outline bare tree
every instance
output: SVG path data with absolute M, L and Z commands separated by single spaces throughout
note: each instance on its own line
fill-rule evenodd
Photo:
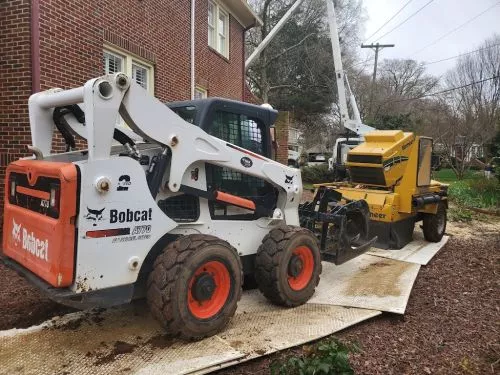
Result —
M 440 137 L 440 141 L 445 145 L 447 155 L 458 178 L 462 178 L 464 174 L 469 167 L 474 156 L 474 149 L 486 146 L 495 135 L 495 127 L 500 120 L 500 35 L 496 35 L 485 41 L 480 47 L 478 52 L 466 55 L 459 59 L 454 69 L 448 72 L 445 79 L 446 85 L 450 91 L 443 96 L 453 115 L 453 119 Z
M 424 64 L 410 59 L 385 59 L 381 65 L 379 81 L 376 83 L 377 87 L 376 92 L 378 96 L 375 102 L 375 118 L 382 113 L 386 114 L 403 113 L 412 112 L 413 104 L 408 99 L 421 97 L 435 90 L 439 82 L 438 78 L 428 75 Z

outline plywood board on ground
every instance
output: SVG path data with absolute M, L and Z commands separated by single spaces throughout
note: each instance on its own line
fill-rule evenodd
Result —
M 428 263 L 447 242 L 449 237 L 444 235 L 440 242 L 434 243 L 425 241 L 422 234 L 419 232 L 414 232 L 414 240 L 401 249 L 399 250 L 389 250 L 376 248 L 372 248 L 367 254 L 408 262 L 415 263 L 422 265 L 427 265 Z
M 323 271 L 320 284 L 322 285 L 308 303 L 334 305 L 363 308 L 403 314 L 405 310 L 413 284 L 418 274 L 420 265 L 412 263 L 383 258 L 370 255 L 362 255 L 339 266 L 328 263 L 323 263 Z

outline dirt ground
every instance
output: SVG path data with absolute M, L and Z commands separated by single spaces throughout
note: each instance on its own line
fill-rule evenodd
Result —
M 340 332 L 337 337 L 358 343 L 362 351 L 352 356 L 351 361 L 357 374 L 491 374 L 500 372 L 500 220 L 495 217 L 469 224 L 450 224 L 447 231 L 451 238 L 447 245 L 436 256 L 428 266 L 422 267 L 413 290 L 404 316 L 386 314 Z M 44 298 L 20 276 L 0 263 L 0 330 L 25 327 L 40 323 L 54 316 L 73 311 Z M 302 346 L 284 352 L 252 361 L 219 372 L 219 374 L 269 374 L 269 365 L 273 360 L 302 353 Z
M 36 288 L 28 284 L 26 280 L 0 262 L 0 330 L 15 328 L 25 328 L 35 324 L 38 324 L 52 317 L 70 312 L 75 310 L 63 306 L 42 297 Z

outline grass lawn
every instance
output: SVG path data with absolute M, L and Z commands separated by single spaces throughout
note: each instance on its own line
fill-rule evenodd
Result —
M 458 181 L 455 174 L 452 169 L 442 169 L 433 173 L 433 179 L 445 183 L 451 183 L 456 182 Z M 482 171 L 476 171 L 470 170 L 465 173 L 464 180 L 468 180 L 481 178 L 483 176 Z

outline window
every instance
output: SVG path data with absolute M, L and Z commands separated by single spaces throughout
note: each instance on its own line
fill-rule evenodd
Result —
M 195 90 L 194 99 L 203 99 L 207 98 L 207 90 L 203 88 L 199 87 L 196 87 Z
M 277 200 L 276 189 L 264 180 L 232 169 L 228 167 L 223 167 L 207 164 L 207 183 L 210 189 L 217 190 L 253 200 L 258 205 L 275 208 Z M 222 111 L 216 111 L 211 126 L 208 130 L 209 134 L 258 154 L 265 155 L 267 150 L 266 141 L 268 136 L 265 131 L 265 125 L 257 119 L 245 115 Z M 210 202 L 209 207 L 212 219 L 226 219 L 230 216 L 232 220 L 256 220 L 255 214 L 250 211 L 218 202 Z
M 215 28 L 216 30 L 215 23 L 215 6 L 212 2 L 208 2 L 208 45 L 215 49 L 216 49 L 216 35 Z
M 229 40 L 228 36 L 229 32 L 229 14 L 217 3 L 209 0 L 208 7 L 208 45 L 225 57 L 228 58 L 229 54 Z
M 113 74 L 119 72 L 123 70 L 123 57 L 105 51 L 103 55 L 103 59 L 104 71 L 105 74 Z
M 185 121 L 190 122 L 188 123 L 195 124 L 196 108 L 195 106 L 185 106 L 183 107 L 171 108 L 173 111 Z
M 132 64 L 132 79 L 136 81 L 140 86 L 147 90 L 148 86 L 148 68 L 140 65 L 134 62 Z
M 104 74 L 113 74 L 118 72 L 122 72 L 126 74 L 130 77 L 137 83 L 152 94 L 154 94 L 154 84 L 153 80 L 154 74 L 154 69 L 152 65 L 147 62 L 140 59 L 125 52 L 112 47 L 106 47 L 103 52 L 103 62 Z

